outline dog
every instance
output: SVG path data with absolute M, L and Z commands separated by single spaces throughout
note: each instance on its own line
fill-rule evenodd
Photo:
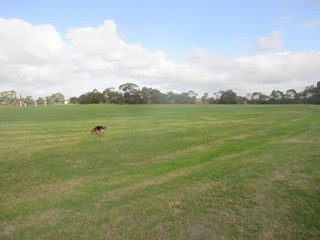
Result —
M 106 126 L 97 126 L 92 129 L 92 134 L 94 134 L 103 135 L 106 128 Z

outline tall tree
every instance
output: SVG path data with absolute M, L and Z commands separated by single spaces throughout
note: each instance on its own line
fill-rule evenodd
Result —
M 138 104 L 142 103 L 142 100 L 140 91 L 139 86 L 133 83 L 126 83 L 119 86 L 119 90 L 123 91 L 124 93 L 124 102 L 128 104 Z
M 284 103 L 285 95 L 282 91 L 277 90 L 273 90 L 270 95 L 269 100 L 269 102 L 275 104 L 279 104 Z
M 45 103 L 45 99 L 41 97 L 39 97 L 36 101 L 38 105 L 44 105 Z
M 65 100 L 64 97 L 65 96 L 61 93 L 55 93 L 51 94 L 52 95 L 46 97 L 46 100 L 48 104 L 63 104 Z
M 161 99 L 162 95 L 160 91 L 157 89 L 152 89 L 150 92 L 150 97 L 151 103 L 156 104 L 157 104 L 161 103 Z
M 102 99 L 102 93 L 101 93 L 96 89 L 95 89 L 91 92 L 89 92 L 85 94 L 82 94 L 78 99 L 79 103 L 82 104 L 92 104 L 101 103 Z
M 309 86 L 308 85 L 302 93 L 302 101 L 303 103 L 312 104 L 320 104 L 320 93 L 317 88 L 313 85 Z
M 246 104 L 248 100 L 246 97 L 241 96 L 237 96 L 237 104 Z
M 15 104 L 17 101 L 17 95 L 16 91 L 12 90 L 8 90 L 10 91 L 5 91 L 0 93 L 0 102 L 2 102 L 8 104 Z
M 287 90 L 284 96 L 285 100 L 285 103 L 297 103 L 297 96 L 298 96 L 296 91 L 294 89 L 291 89 Z
M 166 96 L 167 94 L 167 102 L 168 104 L 172 104 L 176 103 L 176 94 L 172 91 L 168 92 L 167 92 Z
M 27 96 L 24 100 L 24 102 L 28 105 L 33 105 L 35 101 L 34 100 L 32 97 L 33 96 Z
M 123 102 L 123 97 L 122 93 L 121 93 L 117 91 L 112 87 L 104 90 L 102 94 L 103 95 L 102 100 L 103 98 L 103 102 L 108 103 L 122 104 Z
M 219 100 L 219 103 L 224 104 L 236 104 L 237 102 L 237 94 L 230 89 L 231 90 L 224 91 L 223 90 Z
M 269 97 L 268 96 L 263 94 L 260 92 L 255 92 L 251 94 L 249 94 L 249 99 L 250 97 L 249 101 L 250 103 L 259 104 L 267 104 L 269 100 Z
M 74 104 L 79 103 L 79 101 L 78 97 L 72 97 L 69 99 L 69 103 Z
M 203 104 L 207 104 L 209 101 L 208 95 L 209 95 L 206 91 L 203 96 L 201 98 L 201 103 Z
M 151 102 L 151 95 L 150 91 L 153 89 L 150 88 L 144 87 L 141 89 L 141 93 L 142 103 L 146 104 L 150 104 Z

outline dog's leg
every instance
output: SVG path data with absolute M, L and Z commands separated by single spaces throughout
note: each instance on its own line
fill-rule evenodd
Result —
M 104 129 L 100 129 L 99 132 L 100 137 L 103 137 L 104 135 Z

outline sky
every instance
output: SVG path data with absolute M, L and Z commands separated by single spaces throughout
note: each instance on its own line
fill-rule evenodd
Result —
M 132 82 L 141 87 L 156 88 L 163 92 L 173 91 L 179 93 L 193 90 L 201 97 L 206 91 L 211 97 L 214 92 L 231 89 L 241 96 L 254 92 L 270 94 L 272 90 L 284 91 L 291 89 L 302 91 L 306 86 L 315 85 L 320 81 L 320 0 L 244 0 L 240 1 L 192 0 L 72 0 L 0 0 L 0 91 L 14 90 L 25 97 L 29 95 L 35 98 L 48 96 L 59 91 L 67 98 L 80 95 L 95 89 L 102 91 L 110 87 L 117 89 L 123 83 Z

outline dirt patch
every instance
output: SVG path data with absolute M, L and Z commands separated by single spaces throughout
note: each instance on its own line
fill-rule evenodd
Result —
M 1 235 L 8 237 L 12 235 L 15 230 L 15 227 L 11 225 L 6 225 L 8 226 L 4 226 L 2 230 L 2 234 Z
M 243 140 L 248 138 L 249 137 L 251 136 L 248 134 L 239 134 L 241 135 L 232 136 L 231 139 L 234 140 Z

